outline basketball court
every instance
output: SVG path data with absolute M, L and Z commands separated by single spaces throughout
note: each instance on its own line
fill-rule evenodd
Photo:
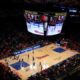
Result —
M 31 51 L 26 52 L 22 52 L 24 53 L 18 55 L 19 56 L 18 59 L 14 59 L 14 55 L 13 57 L 8 57 L 6 60 L 8 63 L 8 64 L 13 71 L 17 74 L 24 80 L 26 80 L 29 76 L 33 75 L 38 72 L 42 72 L 41 71 L 48 68 L 53 65 L 57 65 L 56 64 L 61 62 L 67 59 L 67 58 L 71 58 L 70 57 L 75 55 L 79 53 L 73 50 L 67 49 L 60 46 L 56 46 L 58 45 L 52 43 L 52 44 L 47 45 Z M 4 58 L 3 61 L 5 61 L 5 60 Z M 17 57 L 17 55 L 15 56 Z

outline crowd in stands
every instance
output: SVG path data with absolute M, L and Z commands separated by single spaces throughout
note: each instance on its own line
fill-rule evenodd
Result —
M 79 52 L 80 52 L 80 48 L 79 50 L 80 46 L 80 42 L 77 42 L 76 39 L 69 37 L 71 38 L 66 38 L 58 39 L 57 41 L 62 47 L 65 46 L 66 48 L 70 48 L 71 50 L 75 50 Z
M 14 52 L 31 46 L 37 42 L 38 43 L 39 41 L 37 39 L 34 40 L 34 39 L 31 38 L 31 36 L 29 34 L 27 35 L 26 32 L 17 32 L 17 31 L 13 31 L 13 32 L 7 34 L 4 34 L 0 36 L 0 59 L 3 59 L 4 58 L 12 55 L 14 55 L 12 54 Z M 35 41 L 36 40 L 36 41 Z
M 79 61 L 80 63 L 80 54 L 76 54 L 78 55 L 73 56 L 70 58 L 69 58 L 66 60 L 60 63 L 58 63 L 58 64 L 51 67 L 41 72 L 31 76 L 31 77 L 28 78 L 28 80 L 58 80 L 59 78 L 63 78 L 60 80 L 64 80 L 64 78 L 68 76 L 76 69 L 77 69 L 78 66 L 80 66 Z
M 42 40 L 38 39 L 33 39 L 32 36 L 31 37 L 28 33 L 27 35 L 26 32 L 22 32 L 12 31 L 14 32 L 9 32 L 5 34 L 6 33 L 1 34 L 0 37 L 0 59 L 7 58 L 5 57 L 13 56 L 13 52 L 24 49 L 28 47 L 30 47 L 35 44 L 37 44 L 44 41 L 41 39 Z M 10 67 L 7 66 L 9 65 L 5 66 L 4 64 L 0 63 L 0 80 L 20 80 L 20 78 L 15 74 L 11 71 Z
M 24 38 L 25 35 L 23 33 L 19 33 L 19 34 L 16 32 L 12 32 L 14 33 L 6 34 L 7 35 L 3 34 L 0 38 L 0 58 L 6 57 L 7 56 L 11 55 L 11 54 L 13 51 L 21 49 L 23 47 L 27 46 L 27 44 L 25 44 L 26 41 Z M 26 39 L 29 37 L 27 35 Z M 24 36 L 23 37 L 23 35 L 24 35 Z M 23 39 L 23 40 L 22 41 L 22 39 Z M 26 45 L 23 45 L 24 44 Z M 2 57 L 2 56 L 3 56 L 4 57 Z
M 10 32 L 7 34 L 0 35 L 0 59 L 2 59 L 6 57 L 14 55 L 12 53 L 19 50 L 24 49 L 33 45 L 42 41 L 44 46 L 45 42 L 41 39 L 42 40 L 35 38 L 37 39 L 33 39 L 29 34 L 26 34 L 26 32 L 22 32 L 12 31 L 14 32 Z M 62 62 L 47 69 L 41 72 L 31 76 L 31 77 L 28 78 L 28 80 L 58 80 L 56 79 L 64 76 L 68 76 L 70 72 L 74 70 L 75 68 L 79 66 L 80 59 L 80 55 L 79 54 L 77 55 L 72 57 Z M 17 80 L 20 78 L 14 74 L 10 69 L 9 67 L 6 67 L 2 64 L 0 64 L 0 76 L 2 76 L 2 79 L 0 80 Z M 67 42 L 68 42 L 67 48 L 68 48 L 79 51 L 80 53 L 79 48 L 80 45 L 74 41 L 73 43 L 73 39 L 66 39 L 68 40 L 63 40 Z
M 77 42 L 76 40 L 72 38 L 72 39 L 67 40 L 69 41 L 68 48 L 69 46 L 69 48 L 77 51 L 80 52 L 80 48 L 79 50 L 80 46 L 80 43 L 79 45 L 80 42 Z
M 34 39 L 28 34 L 25 33 L 27 32 L 23 32 L 13 31 L 14 32 L 9 32 L 6 34 L 4 34 L 0 35 L 0 59 L 2 59 L 6 57 L 11 56 L 13 52 L 26 48 L 31 46 L 37 43 L 42 41 L 43 42 L 43 46 L 46 42 L 44 44 L 44 41 L 39 39 L 38 38 Z M 74 39 L 70 40 L 72 39 L 68 39 L 65 41 L 69 43 L 68 44 L 67 47 L 72 49 L 75 50 L 80 51 L 79 49 L 80 45 L 75 41 L 72 40 Z
M 0 63 L 0 80 L 21 80 L 21 78 L 16 74 L 11 71 L 10 67 L 7 67 L 9 66 L 2 64 L 4 63 Z

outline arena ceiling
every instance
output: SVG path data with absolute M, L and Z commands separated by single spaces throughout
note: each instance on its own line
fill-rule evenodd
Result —
M 76 5 L 74 6 L 78 5 L 79 7 L 80 3 L 80 0 L 25 0 L 25 2 L 32 3 L 57 3 L 67 5 Z

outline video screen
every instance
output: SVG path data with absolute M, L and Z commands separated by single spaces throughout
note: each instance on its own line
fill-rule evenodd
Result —
M 29 11 L 25 10 L 25 12 L 24 16 L 26 20 L 26 23 L 28 32 L 38 35 L 44 35 L 44 31 L 46 31 L 46 35 L 48 36 L 57 35 L 55 34 L 60 34 L 62 29 L 63 25 L 66 15 L 66 13 L 56 13 L 58 12 L 52 13 L 46 13 L 48 12 L 44 13 L 46 12 L 41 12 Z

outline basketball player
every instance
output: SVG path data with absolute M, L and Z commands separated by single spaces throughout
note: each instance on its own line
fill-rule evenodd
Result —
M 19 58 L 19 54 L 16 55 L 16 60 L 20 59 Z
M 35 66 L 35 62 L 33 60 L 33 66 Z
M 34 46 L 32 52 L 34 55 Z
M 42 70 L 42 63 L 40 61 L 39 65 L 41 68 L 41 72 Z
M 23 57 L 21 61 L 23 62 L 23 60 L 24 62 Z
M 30 57 L 28 53 L 28 59 L 29 61 L 29 57 Z
M 33 62 L 35 59 L 33 55 L 32 60 Z

